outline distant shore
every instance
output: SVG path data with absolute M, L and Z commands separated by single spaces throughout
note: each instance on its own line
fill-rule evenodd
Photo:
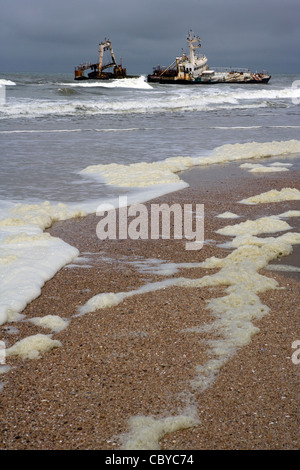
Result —
M 26 319 L 48 315 L 57 315 L 70 321 L 66 329 L 52 335 L 62 344 L 38 359 L 6 358 L 11 369 L 0 377 L 4 385 L 1 394 L 1 449 L 77 449 L 118 450 L 125 441 L 119 437 L 129 432 L 129 418 L 140 415 L 159 418 L 176 415 L 191 398 L 197 409 L 198 423 L 193 426 L 162 435 L 158 444 L 162 450 L 236 449 L 298 449 L 299 365 L 292 363 L 292 342 L 300 340 L 299 321 L 299 274 L 298 270 L 282 271 L 261 270 L 261 274 L 277 281 L 279 289 L 272 289 L 259 294 L 261 302 L 269 308 L 269 313 L 254 321 L 254 327 L 259 329 L 248 344 L 240 348 L 221 367 L 212 384 L 204 392 L 190 388 L 198 367 L 208 361 L 207 342 L 212 339 L 209 333 L 192 334 L 188 330 L 214 321 L 206 302 L 224 295 L 224 286 L 187 288 L 176 286 L 128 298 L 117 305 L 80 316 L 74 316 L 91 297 L 100 293 L 133 291 L 149 282 L 157 282 L 167 278 L 185 277 L 193 279 L 211 275 L 219 270 L 198 267 L 177 270 L 165 277 L 150 269 L 141 271 L 137 262 L 154 260 L 169 263 L 200 263 L 212 257 L 221 258 L 227 257 L 231 250 L 221 245 L 231 239 L 215 232 L 221 227 L 299 209 L 299 200 L 250 205 L 239 203 L 243 199 L 274 189 L 299 188 L 299 167 L 295 164 L 292 171 L 256 174 L 240 169 L 241 162 L 190 170 L 180 175 L 191 186 L 153 201 L 158 203 L 205 204 L 205 243 L 200 251 L 185 251 L 185 240 L 98 240 L 95 229 L 100 218 L 93 215 L 57 223 L 48 231 L 80 250 L 82 260 L 63 268 L 43 287 L 41 295 L 27 306 L 24 312 Z M 2 338 L 9 347 L 24 337 L 40 333 L 48 334 L 52 331 L 25 321 L 9 324 L 2 328 Z M 299 268 L 299 245 L 294 245 L 292 254 L 275 262 Z M 290 232 L 300 232 L 299 218 L 284 219 L 291 225 Z M 240 217 L 233 219 L 216 217 L 227 211 Z M 282 233 L 270 233 L 265 236 L 279 237 Z

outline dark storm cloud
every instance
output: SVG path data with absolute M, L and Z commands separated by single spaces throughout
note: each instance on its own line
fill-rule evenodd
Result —
M 154 65 L 169 65 L 182 50 L 186 50 L 186 36 L 189 29 L 200 35 L 202 42 L 202 52 L 207 55 L 210 65 L 249 67 L 253 69 L 265 68 L 274 73 L 278 72 L 295 73 L 300 72 L 300 66 L 298 62 L 300 38 L 298 23 L 300 5 L 298 0 L 214 0 L 112 0 L 108 1 L 98 0 L 12 0 L 1 6 L 0 25 L 0 39 L 2 46 L 0 55 L 1 71 L 73 72 L 73 66 L 85 61 L 97 61 L 98 53 L 98 44 L 106 37 L 111 38 L 117 59 L 122 56 L 123 63 L 127 68 L 129 73 L 149 73 Z

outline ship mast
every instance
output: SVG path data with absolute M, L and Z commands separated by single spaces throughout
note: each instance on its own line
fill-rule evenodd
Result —
M 110 40 L 105 38 L 105 41 L 99 44 L 99 59 L 98 74 L 98 78 L 100 78 L 102 73 L 102 70 L 109 67 L 117 65 L 114 54 L 112 49 L 111 42 Z M 104 51 L 105 51 L 109 49 L 110 53 L 112 62 L 103 66 L 103 59 Z
M 201 47 L 201 41 L 199 36 L 194 36 L 191 30 L 190 30 L 188 34 L 187 40 L 189 44 L 189 55 L 190 63 L 193 65 L 195 65 L 195 57 L 194 50 Z M 196 45 L 194 44 L 197 43 Z

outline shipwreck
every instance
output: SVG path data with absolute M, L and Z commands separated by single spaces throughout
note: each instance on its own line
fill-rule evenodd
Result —
M 236 69 L 226 68 L 210 69 L 207 63 L 208 61 L 206 55 L 201 55 L 196 51 L 201 48 L 201 39 L 193 34 L 190 30 L 187 37 L 189 48 L 189 54 L 184 53 L 180 56 L 176 58 L 174 62 L 167 67 L 163 67 L 159 66 L 154 68 L 153 73 L 147 76 L 148 82 L 152 82 L 164 84 L 202 84 L 225 83 L 268 83 L 271 77 L 267 72 L 254 73 L 247 69 Z
M 97 63 L 84 63 L 79 65 L 75 67 L 75 72 L 74 79 L 77 80 L 99 80 L 120 79 L 127 78 L 127 73 L 126 68 L 122 68 L 122 59 L 118 65 L 113 51 L 111 41 L 108 39 L 104 39 L 106 40 L 99 44 L 99 59 Z

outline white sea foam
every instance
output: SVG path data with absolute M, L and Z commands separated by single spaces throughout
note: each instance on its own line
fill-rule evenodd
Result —
M 231 236 L 243 235 L 244 234 L 251 235 L 255 235 L 263 233 L 275 233 L 281 231 L 289 230 L 291 228 L 289 224 L 285 221 L 271 217 L 264 217 L 254 220 L 248 220 L 235 225 L 229 225 L 217 230 L 217 233 L 224 235 Z
M 55 220 L 63 220 L 85 214 L 79 210 L 73 211 L 63 204 L 53 205 L 46 202 L 41 204 L 18 204 L 3 212 L 0 222 L 0 239 L 1 253 L 0 274 L 1 278 L 0 295 L 0 324 L 20 319 L 20 314 L 29 302 L 40 295 L 41 289 L 45 282 L 51 278 L 58 270 L 78 256 L 78 250 L 59 239 L 43 232 L 46 228 L 50 227 Z
M 174 173 L 184 170 L 193 165 L 193 160 L 188 157 L 179 157 L 175 159 L 170 158 L 162 161 L 149 163 L 143 162 L 128 165 L 118 164 L 110 164 L 92 165 L 85 168 L 81 173 L 82 174 L 90 176 L 104 180 L 108 184 L 121 187 L 142 187 L 163 184 L 174 184 L 182 183 L 179 176 Z
M 45 282 L 53 277 L 59 269 L 78 255 L 78 251 L 58 238 L 50 237 L 22 236 L 16 236 L 14 244 L 12 237 L 7 241 L 3 240 L 1 247 L 7 262 L 1 263 L 0 268 L 2 282 L 0 289 L 1 294 L 0 311 L 0 325 L 11 321 L 15 321 L 20 318 L 20 314 L 28 303 L 40 295 L 41 289 Z M 21 228 L 26 230 L 26 226 Z
M 239 218 L 240 216 L 236 214 L 229 211 L 228 211 L 226 212 L 225 212 L 216 216 L 216 217 L 221 218 Z
M 109 308 L 117 305 L 124 301 L 127 298 L 137 295 L 142 295 L 146 293 L 153 292 L 164 289 L 171 286 L 176 286 L 182 285 L 182 282 L 185 282 L 184 278 L 177 278 L 175 279 L 168 279 L 161 281 L 144 285 L 134 290 L 126 292 L 112 293 L 101 293 L 94 296 L 90 299 L 82 306 L 78 308 L 78 314 L 75 316 L 80 316 L 89 313 L 97 311 L 98 309 Z
M 273 166 L 278 167 L 282 166 L 288 168 L 288 167 L 292 167 L 294 165 L 290 163 L 280 162 L 275 162 L 270 164 L 271 168 Z
M 284 188 L 280 190 L 272 190 L 241 200 L 240 202 L 246 204 L 271 203 L 269 202 L 279 202 L 291 200 L 300 200 L 300 191 L 295 188 Z
M 98 179 L 105 182 L 110 185 L 122 187 L 145 187 L 160 184 L 182 183 L 177 173 L 178 173 L 194 166 L 202 166 L 239 160 L 260 158 L 268 156 L 281 155 L 287 155 L 300 152 L 300 141 L 296 140 L 272 142 L 261 143 L 253 142 L 242 144 L 232 144 L 224 145 L 215 149 L 210 156 L 190 157 L 180 157 L 182 156 L 168 158 L 162 161 L 148 163 L 143 162 L 126 165 L 117 163 L 109 164 L 91 165 L 82 170 L 81 174 Z
M 260 143 L 258 142 L 251 142 L 240 144 L 227 144 L 216 148 L 211 157 L 208 157 L 207 162 L 216 163 L 239 160 L 252 159 L 281 155 L 282 156 L 300 152 L 300 140 L 290 140 L 288 141 L 276 141 Z
M 17 356 L 21 357 L 25 359 L 39 359 L 40 355 L 49 351 L 55 348 L 62 346 L 61 342 L 57 340 L 53 340 L 50 335 L 37 334 L 35 335 L 29 336 L 21 340 L 16 343 L 11 347 L 6 349 L 6 357 Z
M 262 247 L 267 246 L 272 247 L 275 242 L 280 244 L 283 251 L 282 250 L 281 257 L 285 252 L 285 256 L 289 254 L 289 252 L 286 253 L 286 248 L 283 245 L 291 246 L 300 243 L 300 234 L 296 232 L 287 232 L 277 237 L 265 237 L 261 238 L 253 235 L 243 234 L 245 235 L 237 235 L 234 239 L 227 243 L 227 248 L 237 248 L 244 245 Z
M 279 214 L 273 217 L 283 218 L 298 217 L 300 216 L 300 211 L 296 210 L 290 210 L 283 213 Z
M 69 320 L 60 317 L 56 315 L 47 315 L 43 317 L 34 317 L 27 320 L 37 326 L 40 326 L 44 328 L 52 330 L 52 332 L 59 332 L 65 329 L 66 329 L 69 324 Z
M 142 260 L 130 262 L 133 266 L 137 268 L 140 272 L 148 274 L 153 274 L 163 276 L 170 276 L 175 274 L 182 269 L 198 268 L 202 266 L 202 263 L 177 263 L 167 262 L 163 260 L 159 259 L 146 259 Z
M 280 166 L 270 165 L 270 166 L 259 164 L 254 164 L 246 163 L 239 166 L 242 168 L 245 168 L 254 173 L 259 173 L 278 172 L 282 172 L 289 171 L 289 167 L 281 165 Z
M 155 450 L 160 449 L 159 441 L 164 435 L 181 429 L 185 429 L 196 425 L 199 423 L 199 419 L 195 416 L 195 412 L 185 414 L 181 414 L 176 416 L 171 416 L 160 418 L 141 416 L 132 417 L 129 421 L 129 432 L 119 437 L 123 443 L 122 444 L 121 450 Z

